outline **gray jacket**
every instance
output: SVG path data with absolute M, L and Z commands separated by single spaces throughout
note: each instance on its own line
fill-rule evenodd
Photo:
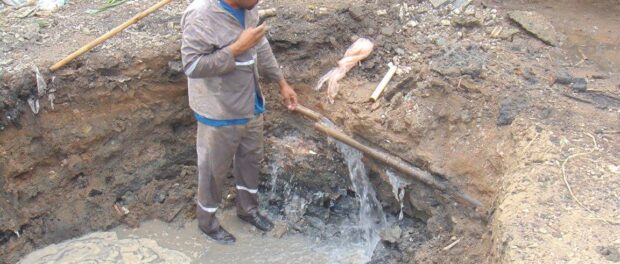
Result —
M 188 78 L 189 105 L 196 113 L 211 119 L 222 120 L 229 119 L 250 118 L 254 116 L 255 91 L 262 96 L 262 92 L 258 83 L 259 72 L 269 81 L 278 81 L 283 79 L 283 75 L 274 56 L 267 39 L 263 38 L 258 45 L 236 58 L 232 54 L 229 45 L 233 43 L 241 33 L 243 29 L 238 21 L 218 4 L 218 0 L 195 0 L 184 13 L 181 23 L 183 31 L 182 38 L 182 58 L 184 70 Z M 247 27 L 256 27 L 259 19 L 257 8 L 246 11 L 245 22 Z

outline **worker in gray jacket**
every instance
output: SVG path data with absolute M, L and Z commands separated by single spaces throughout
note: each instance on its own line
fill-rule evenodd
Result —
M 263 152 L 263 113 L 265 109 L 265 101 L 258 81 L 259 75 L 270 81 L 278 82 L 284 103 L 293 111 L 297 104 L 296 94 L 284 78 L 265 35 L 267 29 L 266 25 L 258 25 L 259 17 L 255 7 L 259 0 L 195 0 L 184 13 L 182 20 L 182 57 L 184 70 L 188 78 L 189 104 L 198 122 L 197 135 L 198 178 L 197 213 L 199 228 L 212 239 L 222 243 L 235 243 L 234 236 L 221 227 L 215 216 L 222 197 L 222 183 L 230 172 L 231 164 L 238 196 L 236 200 L 238 217 L 264 231 L 270 231 L 273 227 L 272 221 L 258 212 L 258 188 L 259 168 Z

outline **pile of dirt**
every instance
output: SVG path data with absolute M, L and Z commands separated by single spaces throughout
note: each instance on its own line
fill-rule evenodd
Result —
M 619 76 L 605 73 L 592 60 L 572 61 L 572 51 L 550 46 L 510 19 L 503 5 L 465 1 L 453 1 L 437 7 L 430 1 L 263 1 L 260 8 L 276 7 L 278 15 L 266 21 L 272 26 L 268 36 L 284 71 L 297 89 L 303 104 L 324 114 L 361 142 L 385 149 L 451 183 L 484 203 L 476 211 L 454 202 L 453 198 L 413 181 L 406 186 L 403 204 L 405 217 L 388 229 L 372 260 L 377 263 L 457 263 L 540 262 L 611 260 L 617 247 L 618 219 L 618 182 Z M 150 217 L 181 224 L 194 217 L 195 171 L 194 122 L 189 111 L 179 56 L 179 20 L 186 3 L 175 2 L 53 74 L 44 68 L 152 3 L 133 1 L 123 5 L 124 12 L 83 13 L 100 4 L 90 0 L 73 3 L 50 15 L 22 9 L 1 9 L 0 58 L 0 249 L 2 261 L 11 263 L 36 248 L 95 230 L 106 230 L 121 223 L 135 225 Z M 322 136 L 312 131 L 309 122 L 279 107 L 276 86 L 265 86 L 268 105 L 266 132 L 267 145 L 261 189 L 264 209 L 282 220 L 285 229 L 328 239 L 334 224 L 346 219 L 354 220 L 356 207 L 341 158 Z M 334 104 L 328 104 L 323 91 L 313 91 L 316 80 L 337 63 L 350 43 L 361 36 L 372 39 L 376 47 L 370 57 L 360 63 L 340 82 L 340 93 Z M 389 217 L 397 219 L 400 208 L 385 166 L 367 158 L 370 178 Z M 400 68 L 383 95 L 376 103 L 367 100 L 391 61 Z M 33 66 L 38 66 L 45 88 L 37 80 Z M 40 105 L 37 115 L 31 109 L 36 101 Z M 455 10 L 456 3 L 467 3 Z

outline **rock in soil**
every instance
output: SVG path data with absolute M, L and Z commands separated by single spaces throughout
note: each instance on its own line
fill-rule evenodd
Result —
M 587 89 L 587 81 L 583 78 L 578 78 L 574 79 L 572 86 L 571 86 L 574 91 L 579 92 L 585 92 Z
M 386 26 L 382 28 L 381 28 L 380 32 L 382 32 L 380 33 L 386 36 L 392 36 L 394 33 L 394 28 L 391 26 Z
M 504 126 L 512 124 L 514 120 L 518 113 L 524 109 L 527 102 L 524 98 L 516 97 L 514 98 L 506 98 L 501 102 L 499 115 L 497 121 L 497 126 Z
M 355 20 L 359 22 L 363 20 L 364 18 L 364 11 L 362 7 L 358 6 L 353 6 L 348 9 L 350 16 Z
M 435 8 L 439 7 L 443 5 L 447 2 L 449 1 L 447 0 L 430 0 L 430 1 Z
M 527 31 L 545 43 L 552 46 L 558 46 L 560 37 L 558 33 L 555 30 L 552 24 L 543 16 L 535 12 L 523 11 L 514 11 L 509 13 L 509 18 L 516 22 Z
M 284 221 L 277 221 L 275 224 L 274 228 L 271 232 L 272 236 L 279 239 L 280 238 L 282 238 L 288 231 L 288 224 Z
M 388 242 L 392 244 L 396 243 L 400 238 L 402 234 L 402 230 L 401 229 L 398 225 L 394 225 L 394 226 L 389 227 L 382 230 L 380 234 L 380 238 L 384 241 Z
M 457 17 L 452 20 L 453 23 L 459 26 L 471 28 L 478 27 L 482 25 L 482 21 L 479 19 L 473 16 L 460 16 L 462 17 Z
M 555 82 L 556 83 L 566 85 L 573 83 L 574 78 L 568 72 L 561 70 L 563 71 L 559 71 L 556 73 Z
M 618 249 L 610 246 L 611 247 L 601 247 L 598 249 L 599 253 L 605 257 L 608 261 L 615 262 L 617 263 L 620 262 L 620 253 Z

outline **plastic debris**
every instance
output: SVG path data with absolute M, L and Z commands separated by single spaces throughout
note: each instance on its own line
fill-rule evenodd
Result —
M 41 10 L 48 11 L 54 11 L 63 6 L 68 2 L 65 0 L 39 0 L 37 4 L 37 5 Z
M 24 4 L 27 2 L 24 0 L 1 0 L 1 2 L 9 6 L 19 6 Z
M 36 9 L 44 11 L 55 11 L 59 8 L 63 6 L 67 3 L 67 0 L 1 0 L 1 2 L 9 6 L 16 7 L 20 7 L 28 5 L 36 6 Z
M 48 100 L 50 101 L 51 109 L 54 110 L 54 105 L 55 95 L 54 93 L 50 93 L 49 95 L 48 93 Z
M 28 105 L 29 105 L 31 109 L 34 114 L 38 114 L 38 113 L 40 109 L 39 99 L 34 97 L 35 96 L 32 96 L 27 99 Z
M 40 72 L 38 68 L 39 67 L 34 66 L 33 68 L 33 72 L 34 70 L 36 76 L 37 88 L 38 96 L 41 97 L 46 94 L 47 88 L 47 84 L 44 77 L 43 76 Z
M 343 78 L 349 70 L 362 60 L 368 57 L 374 48 L 374 44 L 369 40 L 365 38 L 360 38 L 349 47 L 344 56 L 338 63 L 338 67 L 334 68 L 322 77 L 321 77 L 315 90 L 320 90 L 324 83 L 328 83 L 327 93 L 329 102 L 333 104 L 334 99 L 338 92 L 338 81 Z

